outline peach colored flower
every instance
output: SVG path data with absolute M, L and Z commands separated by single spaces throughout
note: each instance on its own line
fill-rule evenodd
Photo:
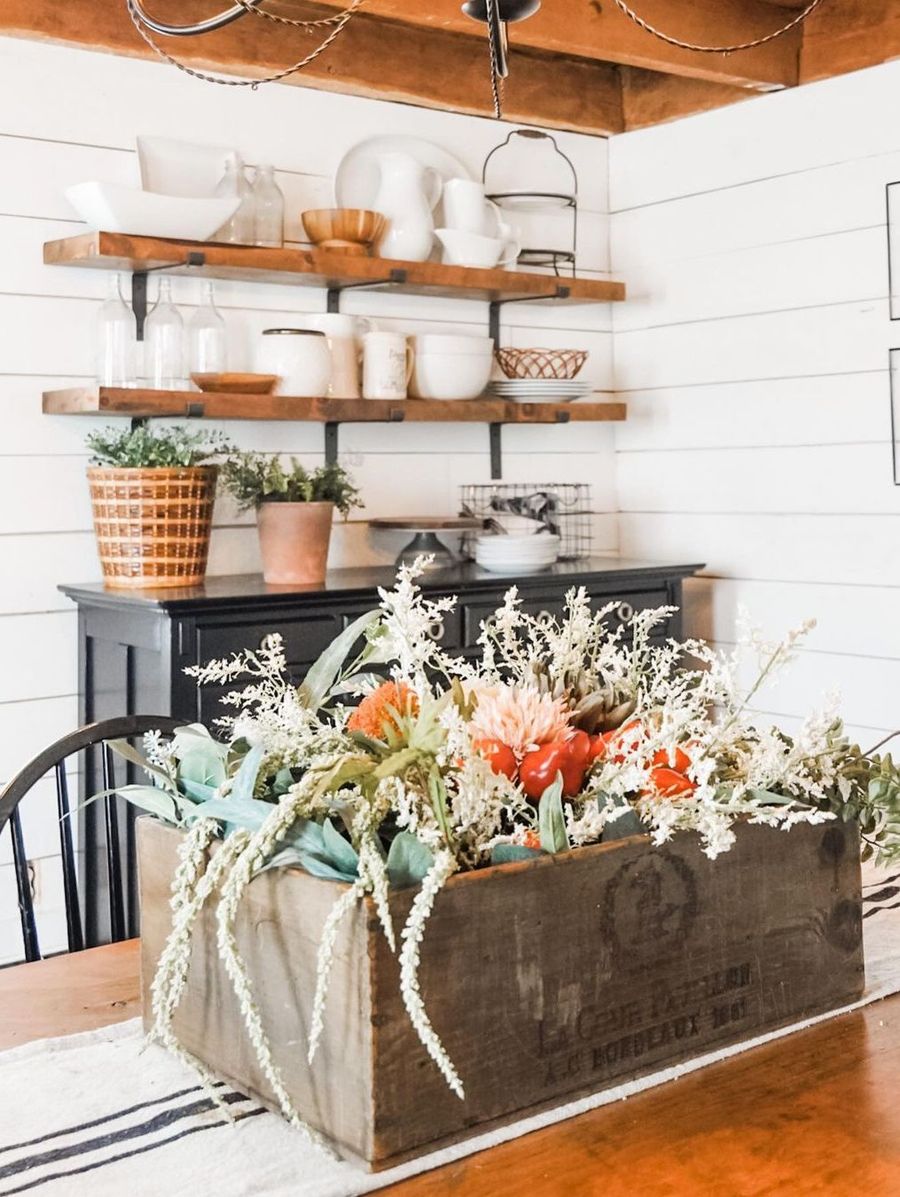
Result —
M 489 686 L 474 686 L 470 691 L 477 699 L 477 705 L 469 725 L 472 740 L 495 740 L 509 747 L 519 760 L 527 753 L 533 751 L 543 744 L 564 738 L 569 730 L 569 714 L 564 701 L 542 693 L 532 687 L 514 687 L 504 684 Z
M 388 729 L 399 730 L 393 711 L 415 715 L 419 710 L 419 702 L 413 691 L 406 684 L 389 681 L 379 686 L 375 691 L 363 699 L 348 719 L 347 728 L 351 731 L 358 731 L 374 739 L 385 739 Z

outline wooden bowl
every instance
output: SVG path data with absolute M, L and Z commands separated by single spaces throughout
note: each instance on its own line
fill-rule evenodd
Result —
M 387 225 L 387 218 L 379 213 L 367 209 L 331 209 L 309 210 L 302 213 L 303 225 L 310 239 L 318 248 L 332 250 L 350 255 L 366 255 L 371 253 L 372 247 L 382 236 Z
M 202 392 L 212 392 L 232 394 L 268 394 L 272 392 L 280 376 L 265 374 L 241 373 L 191 373 L 191 379 Z

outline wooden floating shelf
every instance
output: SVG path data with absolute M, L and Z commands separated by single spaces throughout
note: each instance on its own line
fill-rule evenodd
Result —
M 580 402 L 523 404 L 490 398 L 471 400 L 433 401 L 414 399 L 399 401 L 352 399 L 309 398 L 274 395 L 252 395 L 96 387 L 44 391 L 43 411 L 47 414 L 123 416 L 133 418 L 151 417 L 299 421 L 324 423 L 471 422 L 494 424 L 546 424 L 621 421 L 626 418 L 626 404 L 617 402 L 597 403 Z
M 570 303 L 601 303 L 625 300 L 625 284 L 611 280 L 567 277 L 528 272 L 448 266 L 437 262 L 411 262 L 361 256 L 349 256 L 313 249 L 291 248 L 278 249 L 161 239 L 96 231 L 44 244 L 44 264 L 142 273 L 147 271 L 184 269 L 202 277 L 322 287 L 335 291 L 349 287 L 386 288 L 412 294 L 477 299 L 495 303 L 542 299 Z

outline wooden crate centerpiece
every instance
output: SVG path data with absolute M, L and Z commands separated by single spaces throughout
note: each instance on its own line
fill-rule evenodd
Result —
M 397 960 L 387 946 L 371 898 L 362 898 L 340 926 L 320 1050 L 311 1067 L 306 1059 L 321 929 L 342 886 L 294 868 L 273 869 L 254 878 L 242 899 L 235 932 L 276 1061 L 299 1116 L 329 1139 L 342 1155 L 379 1170 L 468 1136 L 851 1002 L 863 989 L 859 836 L 854 823 L 799 824 L 786 833 L 744 822 L 735 825 L 736 842 L 725 861 L 709 861 L 695 835 L 680 834 L 658 849 L 643 835 L 457 875 L 441 891 L 426 929 L 419 973 L 430 1016 L 466 1088 L 464 1101 L 452 1093 L 419 1042 L 401 1001 Z M 215 902 L 208 904 L 194 928 L 190 972 L 173 1027 L 181 1044 L 223 1080 L 275 1109 L 279 1108 L 246 1034 L 234 992 L 216 949 Z M 171 923 L 169 891 L 183 832 L 145 818 L 139 824 L 145 1018 L 149 1019 L 149 986 Z M 415 890 L 390 890 L 390 908 L 397 931 L 406 923 Z

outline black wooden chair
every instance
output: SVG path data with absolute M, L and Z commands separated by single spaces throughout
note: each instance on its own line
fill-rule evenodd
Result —
M 129 938 L 138 934 L 139 921 L 134 835 L 135 810 L 113 793 L 78 811 L 81 865 L 79 869 L 74 846 L 67 765 L 78 753 L 86 753 L 81 791 L 83 798 L 138 779 L 139 768 L 117 759 L 108 741 L 134 738 L 156 729 L 169 734 L 187 721 L 159 716 L 126 716 L 89 724 L 51 744 L 12 778 L 0 792 L 0 836 L 10 823 L 13 861 L 26 962 L 42 959 L 19 804 L 38 782 L 48 774 L 55 775 L 56 812 L 47 816 L 57 818 L 69 952 Z

